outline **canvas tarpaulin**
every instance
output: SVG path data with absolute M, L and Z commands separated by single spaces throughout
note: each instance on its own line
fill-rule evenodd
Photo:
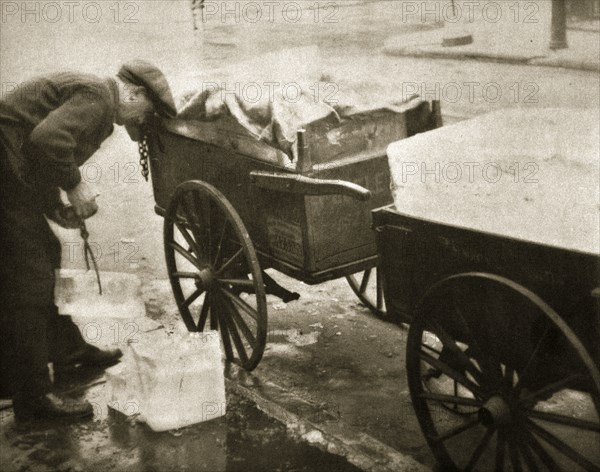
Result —
M 201 121 L 220 121 L 231 126 L 238 126 L 256 138 L 282 151 L 293 159 L 297 131 L 309 123 L 332 115 L 341 122 L 356 113 L 383 108 L 402 111 L 402 105 L 415 96 L 403 96 L 400 89 L 391 85 L 384 86 L 376 82 L 353 82 L 351 77 L 337 78 L 323 69 L 318 47 L 307 47 L 280 51 L 255 58 L 246 62 L 232 66 L 215 73 L 215 79 L 201 83 L 197 88 L 186 93 L 180 100 L 179 119 Z

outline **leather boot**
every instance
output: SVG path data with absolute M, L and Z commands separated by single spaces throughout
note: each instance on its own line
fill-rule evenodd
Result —
M 87 343 L 86 345 L 72 353 L 67 357 L 58 361 L 54 362 L 54 368 L 55 372 L 62 372 L 72 370 L 78 366 L 87 367 L 108 367 L 118 363 L 122 355 L 122 351 L 118 349 L 103 350 Z
M 20 422 L 38 419 L 85 419 L 93 417 L 93 408 L 91 404 L 84 400 L 77 400 L 66 398 L 62 398 L 52 393 L 35 396 L 31 396 L 24 393 L 18 393 L 13 398 L 13 409 L 16 420 Z

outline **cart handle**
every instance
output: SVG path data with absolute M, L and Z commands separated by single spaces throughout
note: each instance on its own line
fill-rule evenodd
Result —
M 274 190 L 291 193 L 309 195 L 346 195 L 361 201 L 368 201 L 371 197 L 371 192 L 367 189 L 359 185 L 343 180 L 329 180 L 312 178 L 294 174 L 253 171 L 249 173 L 251 182 L 260 188 Z

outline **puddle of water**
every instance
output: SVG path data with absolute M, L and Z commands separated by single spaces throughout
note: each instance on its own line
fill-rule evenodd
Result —
M 228 413 L 224 417 L 175 431 L 157 433 L 113 410 L 103 419 L 84 423 L 38 423 L 24 427 L 16 425 L 12 419 L 4 418 L 0 424 L 0 462 L 6 471 L 12 470 L 81 472 L 86 471 L 187 471 L 227 472 L 238 471 L 359 471 L 343 458 L 325 453 L 314 447 L 294 440 L 287 436 L 285 426 L 271 419 L 246 400 L 230 394 L 228 398 Z M 91 390 L 103 389 L 101 384 Z

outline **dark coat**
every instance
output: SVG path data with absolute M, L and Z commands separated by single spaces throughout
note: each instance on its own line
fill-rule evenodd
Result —
M 70 190 L 81 181 L 79 166 L 89 159 L 112 132 L 119 97 L 116 83 L 111 79 L 104 79 L 82 74 L 62 73 L 27 81 L 6 97 L 0 98 L 0 381 L 7 382 L 11 393 L 44 394 L 50 389 L 47 363 L 58 358 L 57 352 L 69 353 L 85 343 L 75 325 L 65 317 L 59 317 L 54 306 L 55 269 L 61 266 L 61 245 L 43 216 L 60 204 L 59 188 Z
M 0 136 L 11 166 L 16 176 L 26 184 L 34 187 L 72 189 L 80 182 L 81 176 L 78 168 L 97 151 L 103 141 L 111 134 L 118 103 L 118 89 L 114 80 L 76 73 L 58 73 L 24 82 L 14 91 L 0 100 Z
M 118 89 L 115 81 L 82 74 L 60 73 L 26 82 L 8 96 L 0 99 L 0 261 L 0 304 L 26 304 L 41 306 L 53 304 L 54 269 L 60 267 L 61 251 L 60 244 L 43 216 L 61 204 L 59 189 L 70 190 L 82 180 L 78 168 L 94 153 L 112 132 L 114 119 L 118 104 Z

